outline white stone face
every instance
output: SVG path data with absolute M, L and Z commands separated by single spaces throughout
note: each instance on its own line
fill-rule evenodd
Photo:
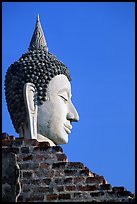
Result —
M 51 80 L 48 86 L 47 94 L 48 100 L 45 101 L 42 105 L 38 106 L 37 117 L 37 134 L 42 136 L 41 137 L 43 141 L 44 140 L 43 135 L 46 139 L 47 138 L 52 141 L 53 141 L 54 144 L 64 144 L 68 142 L 68 136 L 71 132 L 72 126 L 71 122 L 75 122 L 79 120 L 79 117 L 77 112 L 71 100 L 71 86 L 69 81 L 65 75 L 58 75 L 51 79 Z

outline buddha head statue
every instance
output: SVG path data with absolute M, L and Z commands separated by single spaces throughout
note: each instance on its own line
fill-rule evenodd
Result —
M 69 71 L 67 67 L 52 54 L 48 50 L 47 44 L 42 29 L 38 15 L 35 28 L 30 44 L 28 51 L 19 58 L 19 60 L 10 65 L 6 73 L 5 80 L 5 93 L 8 110 L 14 127 L 19 136 L 25 138 L 36 139 L 39 141 L 48 141 L 52 147 L 59 144 L 66 144 L 68 141 L 68 136 L 71 132 L 72 122 L 76 122 L 79 120 L 79 116 L 71 100 L 71 85 L 70 83 L 71 79 Z

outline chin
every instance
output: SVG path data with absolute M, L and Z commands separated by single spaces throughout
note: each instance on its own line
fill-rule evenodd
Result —
M 60 135 L 56 138 L 58 138 L 56 142 L 56 144 L 67 144 L 68 142 L 68 135 L 66 134 L 62 134 L 60 137 Z

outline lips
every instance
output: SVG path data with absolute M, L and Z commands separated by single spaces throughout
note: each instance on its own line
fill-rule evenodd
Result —
M 69 134 L 71 133 L 72 126 L 70 125 L 69 125 L 64 124 L 64 128 L 68 135 Z

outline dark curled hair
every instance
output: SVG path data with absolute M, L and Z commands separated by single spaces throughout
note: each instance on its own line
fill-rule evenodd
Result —
M 39 104 L 41 104 L 46 100 L 47 88 L 48 85 L 50 81 L 54 76 L 58 75 L 63 74 L 67 77 L 70 82 L 72 80 L 71 79 L 68 68 L 61 62 L 57 60 L 55 56 L 48 52 L 43 49 L 38 49 L 40 50 L 31 50 L 28 52 L 22 55 L 21 58 L 9 67 L 6 73 L 5 80 L 5 93 L 8 110 L 14 127 L 17 133 L 19 133 L 19 130 L 24 123 L 26 118 L 26 111 L 24 101 L 23 92 L 23 88 L 26 83 L 29 82 L 33 83 L 35 85 L 37 93 L 37 100 Z

